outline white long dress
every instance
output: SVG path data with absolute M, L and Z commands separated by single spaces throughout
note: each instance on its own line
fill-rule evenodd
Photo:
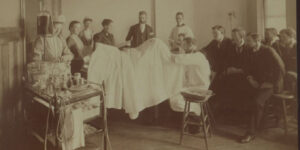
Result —
M 173 97 L 178 97 L 178 94 L 184 86 L 186 81 L 185 76 L 186 71 L 185 66 L 189 66 L 196 67 L 198 70 L 196 74 L 197 78 L 191 77 L 195 80 L 200 80 L 198 87 L 199 86 L 207 89 L 209 84 L 209 78 L 210 70 L 206 58 L 201 53 L 197 54 L 183 55 L 178 57 L 175 62 L 171 61 L 171 54 L 167 45 L 158 39 L 150 39 L 138 47 L 123 52 L 114 47 L 99 43 L 96 45 L 96 49 L 92 56 L 88 71 L 88 80 L 99 83 L 105 82 L 107 99 L 107 107 L 110 108 L 124 109 L 129 114 L 131 119 L 134 119 L 138 117 L 139 112 L 148 107 L 159 104 L 161 102 Z M 173 102 L 175 102 L 174 107 L 176 111 L 182 111 L 181 107 L 176 107 L 178 103 L 178 99 L 174 100 L 171 99 L 171 107 Z

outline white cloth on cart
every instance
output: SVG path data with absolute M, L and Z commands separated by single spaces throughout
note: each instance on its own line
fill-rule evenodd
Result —
M 193 73 L 188 73 L 193 79 L 193 75 L 198 77 L 193 80 L 199 80 L 197 86 L 202 87 L 207 89 L 210 81 L 209 80 L 210 69 L 206 59 L 201 53 L 180 55 L 176 56 L 176 62 L 171 61 L 171 54 L 167 45 L 158 39 L 150 39 L 138 47 L 130 49 L 126 51 L 121 51 L 115 47 L 98 43 L 96 45 L 96 49 L 92 55 L 88 71 L 88 80 L 98 83 L 102 83 L 104 80 L 106 93 L 107 108 L 115 108 L 119 109 L 123 108 L 130 116 L 131 119 L 135 119 L 138 115 L 139 112 L 148 107 L 156 105 L 169 98 L 171 98 L 171 106 L 177 111 L 182 111 L 182 109 L 175 107 L 178 100 L 175 100 L 171 97 L 178 97 L 179 92 L 184 88 L 185 82 L 190 80 L 185 79 L 186 70 L 198 70 Z M 190 69 L 186 69 L 187 65 Z

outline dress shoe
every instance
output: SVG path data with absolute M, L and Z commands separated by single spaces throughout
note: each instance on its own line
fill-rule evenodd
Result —
M 246 134 L 245 136 L 241 138 L 240 142 L 243 143 L 248 143 L 255 139 L 255 136 L 250 134 Z

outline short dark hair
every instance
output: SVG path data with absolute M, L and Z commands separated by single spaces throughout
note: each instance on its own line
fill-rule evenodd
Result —
M 108 25 L 112 23 L 113 21 L 110 19 L 103 19 L 102 24 L 103 27 Z
M 239 27 L 235 28 L 232 30 L 232 33 L 237 33 L 243 38 L 245 38 L 246 34 L 246 32 L 243 28 Z
M 80 22 L 76 20 L 74 20 L 70 22 L 69 26 L 69 30 L 71 30 L 72 29 L 74 25 L 79 23 L 80 25 Z
M 272 33 L 274 35 L 278 35 L 278 33 L 277 29 L 273 28 L 266 28 L 265 31 L 268 32 Z
M 90 18 L 84 18 L 83 23 L 85 23 L 89 21 L 93 22 L 91 21 L 94 21 Z
M 194 45 L 195 43 L 195 39 L 190 37 L 188 37 L 184 38 L 183 42 L 184 40 L 187 44 L 192 45 L 190 44 Z
M 184 17 L 184 16 L 183 12 L 178 12 L 177 11 L 176 16 L 180 15 Z
M 257 33 L 256 33 L 251 32 L 247 34 L 247 37 L 249 37 L 253 39 L 254 40 L 261 40 L 261 35 Z
M 139 14 L 140 15 L 147 15 L 146 11 L 142 10 L 144 11 L 140 11 Z
M 225 34 L 225 28 L 223 26 L 219 25 L 216 25 L 212 27 L 212 30 L 217 30 L 221 32 L 223 34 Z
M 285 34 L 290 37 L 293 38 L 297 39 L 296 38 L 296 31 L 292 28 L 287 28 L 280 31 L 281 34 Z

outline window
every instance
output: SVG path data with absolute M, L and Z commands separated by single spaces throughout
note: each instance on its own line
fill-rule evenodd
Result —
M 286 0 L 264 0 L 264 4 L 265 22 L 265 26 L 266 28 L 270 27 L 274 27 L 275 28 L 279 31 L 287 26 L 286 23 Z

